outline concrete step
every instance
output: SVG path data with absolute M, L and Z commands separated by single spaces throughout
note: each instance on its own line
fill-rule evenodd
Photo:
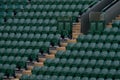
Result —
M 112 22 L 111 22 L 106 26 L 109 28 L 113 27 L 112 26 Z
M 77 33 L 75 32 L 80 33 L 80 30 L 78 29 L 76 30 L 72 30 L 73 33 Z
M 27 67 L 28 70 L 32 70 L 34 66 L 32 65 L 31 67 L 30 65 L 28 66 Z
M 81 23 L 79 22 L 77 23 L 73 23 L 73 27 L 75 25 L 81 25 Z
M 55 55 L 53 54 L 47 54 L 46 53 L 45 58 L 55 58 Z
M 47 58 L 39 58 L 39 62 L 44 62 L 46 59 Z
M 64 43 L 60 43 L 61 47 L 66 47 L 68 43 L 62 42 Z
M 120 16 L 119 16 L 114 19 L 119 20 L 120 20 Z
M 82 33 L 72 33 L 72 38 L 74 39 L 78 38 L 78 36 Z
M 64 47 L 57 47 L 57 51 L 60 50 L 66 51 L 65 50 L 67 49 Z
M 76 43 L 77 42 L 76 39 L 71 39 L 66 42 L 70 43 Z
M 15 78 L 13 79 L 9 79 L 12 80 L 19 80 L 19 78 Z
M 50 50 L 50 54 L 56 54 L 57 50 Z
M 44 63 L 42 62 L 34 62 L 34 66 L 44 66 Z
M 22 75 L 22 73 L 16 73 L 16 78 L 18 78 L 19 79 Z
M 71 29 L 75 30 L 80 30 L 81 29 L 80 26 L 76 26 Z
M 112 25 L 108 25 L 105 27 L 112 28 Z
M 31 70 L 23 70 L 23 72 L 22 74 L 26 75 L 25 74 L 29 75 L 33 74 L 31 72 Z

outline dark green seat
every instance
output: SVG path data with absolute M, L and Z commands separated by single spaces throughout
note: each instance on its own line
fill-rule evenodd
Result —
M 53 75 L 60 76 L 62 74 L 60 72 L 62 71 L 62 67 L 58 66 L 57 66 L 54 71 Z M 64 76 L 64 75 L 63 74 L 63 76 Z
M 31 75 L 30 77 L 29 75 L 29 80 L 36 80 L 36 75 Z
M 27 68 L 27 63 L 25 62 L 29 59 L 27 57 L 23 57 L 23 59 L 22 57 L 19 63 L 20 68 Z
M 75 72 L 76 74 L 77 68 L 75 67 L 71 67 L 71 68 L 68 75 L 70 76 L 74 76 Z
M 102 69 L 101 70 L 99 74 L 98 72 L 99 76 L 100 77 L 105 77 L 109 72 L 107 71 L 109 70 L 104 68 Z M 104 79 L 103 78 L 103 80 L 104 80 Z
M 0 73 L 0 80 L 3 80 L 4 76 L 4 74 L 2 73 Z
M 72 49 L 75 44 L 76 43 L 69 43 L 66 47 L 67 50 L 72 50 Z
M 29 79 L 29 75 L 22 75 L 20 79 L 21 80 L 28 80 Z
M 49 52 L 49 50 L 50 42 L 46 42 L 42 45 L 41 50 L 45 53 Z
M 94 68 L 96 69 L 92 69 L 94 70 L 92 71 L 90 76 L 93 77 L 97 77 L 98 75 L 99 72 L 100 74 L 100 69 L 98 68 Z
M 46 72 L 45 75 L 52 75 L 55 69 L 55 66 L 51 66 L 49 67 L 48 67 Z
M 91 22 L 90 27 L 90 31 L 88 32 L 93 33 L 97 30 L 97 28 L 96 30 L 97 26 L 96 22 Z
M 11 76 L 15 76 L 15 71 L 16 65 L 12 64 L 7 71 L 8 75 Z

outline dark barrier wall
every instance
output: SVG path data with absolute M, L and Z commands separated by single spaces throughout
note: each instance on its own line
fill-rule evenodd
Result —
M 87 33 L 90 27 L 88 26 L 90 26 L 89 19 L 89 13 L 92 12 L 98 12 L 102 11 L 103 7 L 104 8 L 112 2 L 114 0 L 101 0 L 101 1 L 96 4 L 96 5 L 91 8 L 85 13 L 81 16 L 81 32 L 83 33 Z
M 118 2 L 106 11 L 105 11 L 104 15 L 104 19 L 106 23 L 107 24 L 112 21 L 112 19 L 119 15 L 120 13 L 120 1 L 118 1 Z

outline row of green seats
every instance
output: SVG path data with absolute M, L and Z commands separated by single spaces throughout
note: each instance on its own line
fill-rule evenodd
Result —
M 74 5 L 69 5 L 69 4 L 64 6 L 63 4 L 57 4 L 59 5 L 53 4 L 55 5 L 51 4 L 53 5 L 48 4 L 44 5 L 45 4 L 41 4 L 35 5 L 30 4 L 26 5 L 27 6 L 23 9 L 26 11 L 35 11 L 33 10 L 38 11 L 38 10 L 41 11 L 48 11 L 46 12 L 51 11 L 67 11 L 65 12 L 70 11 L 76 11 L 80 12 L 78 11 L 84 12 L 85 11 L 89 8 L 89 4 L 79 4 L 75 7 Z M 75 3 L 75 5 L 76 5 L 76 4 Z M 73 8 L 70 8 L 71 7 Z
M 49 52 L 49 50 L 50 42 L 38 42 L 32 41 L 34 42 L 26 41 L 12 41 L 8 40 L 10 41 L 6 41 L 2 40 L 4 41 L 0 41 L 0 48 L 14 48 L 23 49 L 21 48 L 28 49 L 40 49 L 40 51 L 45 52 Z
M 80 77 L 66 76 L 60 76 L 52 75 L 54 76 L 46 75 L 21 75 L 23 76 L 19 79 L 22 80 L 50 80 L 48 79 L 53 80 L 119 80 L 119 78 L 114 78 L 116 79 L 112 78 L 103 78 L 89 77 Z
M 44 42 L 30 41 L 18 41 L 14 40 L 14 41 L 9 40 L 5 41 L 4 40 L 0 40 L 0 48 L 4 47 L 5 48 L 26 48 L 24 49 L 28 48 L 27 49 L 29 48 L 34 49 L 32 48 L 39 49 L 40 49 L 44 47 L 45 48 L 49 48 L 50 44 L 50 42 Z
M 101 34 L 103 35 L 98 34 L 92 35 L 94 34 L 89 34 L 85 35 L 79 35 L 77 39 L 78 42 L 90 42 L 88 43 L 93 42 L 97 43 L 100 42 L 105 42 L 103 43 L 109 42 L 113 43 L 118 42 L 120 41 L 120 35 L 108 34 Z
M 75 50 L 73 51 L 68 50 L 64 51 L 57 51 L 56 56 L 55 54 L 56 58 L 60 58 L 61 60 L 61 58 L 72 59 L 70 58 L 75 59 L 79 58 L 82 59 L 88 59 L 86 58 L 91 59 L 100 59 L 113 60 L 120 60 L 120 51 L 118 52 L 113 51 L 109 52 L 105 51 L 99 52 L 101 51 L 94 51 L 90 50 L 86 51 L 83 50 L 79 51 Z
M 88 32 L 93 33 L 97 33 L 99 34 L 104 30 L 105 26 L 105 22 L 103 21 L 93 21 L 91 22 L 90 23 L 90 31 Z
M 40 52 L 39 53 L 39 49 L 27 49 L 21 48 L 23 49 L 13 48 L 0 48 L 0 56 L 8 56 L 8 57 L 12 56 L 16 57 L 16 61 L 17 59 L 17 57 L 28 57 L 28 59 L 34 61 L 38 59 L 38 56 Z
M 4 4 L 3 6 L 3 3 L 0 7 L 0 8 L 2 11 L 5 10 L 19 10 L 19 11 L 24 9 L 24 5 L 18 4 L 6 4 L 8 5 Z
M 5 23 L 4 18 L 0 17 L 0 25 L 4 24 Z
M 116 20 L 112 21 L 112 27 L 116 27 L 120 28 L 120 20 Z
M 28 18 L 38 18 L 49 19 L 56 18 L 60 16 L 71 16 L 75 17 L 78 16 L 79 12 L 77 11 L 73 11 L 75 12 L 71 11 L 66 11 L 68 12 L 64 11 L 54 11 L 56 12 L 52 11 L 48 11 L 50 12 L 44 11 L 40 11 L 42 12 L 34 11 L 36 12 L 32 11 L 29 11 L 31 12 L 27 11 L 25 12 L 19 12 L 14 16 L 17 18 L 22 18 L 20 17 L 24 18 L 22 17 L 26 18 L 30 17 Z
M 55 67 L 53 66 L 49 67 L 45 66 L 43 67 L 34 67 L 32 71 L 33 74 L 38 75 L 48 75 L 53 76 L 51 75 L 62 76 L 68 76 L 83 77 L 88 77 L 103 78 L 114 78 L 112 79 L 116 78 L 120 78 L 120 70 L 113 69 L 101 68 L 97 68 L 83 67 L 78 68 L 74 67 L 71 68 L 67 67 L 59 67 L 61 66 Z
M 10 17 L 14 16 L 14 12 L 10 11 L 8 12 L 0 12 L 0 18 L 6 17 Z
M 41 26 L 0 26 L 0 32 L 6 33 L 4 32 L 9 33 L 17 33 L 15 32 L 20 33 L 33 33 L 46 34 L 54 34 L 58 33 L 57 27 L 55 26 L 52 27 L 48 26 L 45 27 Z
M 6 0 L 0 0 L 1 4 L 9 4 L 13 3 L 15 4 L 24 3 L 22 4 L 27 3 L 30 1 L 28 0 L 8 0 L 10 1 Z
M 2 65 L 4 64 L 0 64 L 0 72 L 3 73 L 5 74 L 3 75 L 10 76 L 15 76 L 15 73 L 16 65 L 12 64 L 11 65 L 7 64 Z
M 98 59 L 86 59 L 88 58 L 84 59 L 79 59 L 81 58 L 74 59 L 72 58 L 68 59 L 64 58 L 58 59 L 60 58 L 57 58 L 53 59 L 47 59 L 44 63 L 45 65 L 51 67 L 49 66 L 54 66 L 55 68 L 55 66 L 70 67 L 85 67 L 98 68 L 102 68 L 102 67 L 106 68 L 119 69 L 120 65 L 120 64 L 119 60 L 113 60 L 115 61 L 109 60 L 105 60 L 105 58 L 100 59 L 96 60 Z M 100 57 L 102 57 L 101 55 Z
M 49 4 L 51 3 L 54 4 L 64 3 L 62 4 L 68 3 L 68 4 L 72 3 L 76 3 L 77 5 L 77 3 L 88 4 L 92 2 L 94 2 L 94 0 L 80 0 L 82 1 L 76 0 L 68 0 L 70 1 L 64 0 L 65 1 L 57 0 L 58 1 L 54 0 L 49 1 L 51 0 L 43 0 L 45 1 L 37 0 L 16 0 L 18 1 L 11 0 L 7 1 L 7 0 L 2 1 L 4 0 L 0 0 L 2 4 L 3 2 L 4 4 L 7 3 L 7 4 L 10 3 L 10 4 L 15 3 L 19 4 L 20 3 L 29 3 L 29 1 L 32 5 L 32 3 L 37 4 L 41 4 L 39 3 L 46 4 L 50 3 Z
M 120 49 L 120 47 L 119 43 L 113 43 L 105 42 L 107 43 L 99 42 L 98 43 L 92 42 L 91 43 L 85 42 L 83 43 L 81 42 L 77 43 L 69 43 L 66 47 L 67 50 L 79 50 L 77 51 L 82 50 L 91 50 L 98 51 L 96 50 L 100 51 L 98 50 L 102 51 L 100 50 L 105 51 L 103 50 L 108 51 L 120 51 L 119 47 Z
M 45 5 L 34 5 L 30 4 L 26 5 L 19 4 L 21 5 L 17 4 L 13 4 L 7 5 L 9 4 L 5 5 L 2 5 L 0 8 L 2 10 L 17 10 L 22 11 L 20 10 L 30 11 L 28 10 L 32 11 L 36 10 L 49 11 L 53 10 L 54 11 L 80 11 L 80 9 L 83 13 L 85 11 L 89 8 L 89 4 L 83 4 L 85 5 L 81 4 L 77 4 L 79 5 L 74 4 L 68 5 L 69 4 L 63 5 L 64 4 L 55 5 L 57 4 L 52 5 L 54 4 L 50 5 L 51 4 L 47 5 L 49 4 Z
M 0 56 L 0 64 L 11 64 L 9 65 L 14 64 L 15 64 L 17 68 L 20 68 L 18 69 L 23 68 L 24 69 L 25 68 L 26 69 L 27 68 L 27 64 L 28 58 L 27 57 L 23 57 L 11 56 L 7 57 L 9 56 Z
M 7 42 L 7 40 L 11 40 L 15 41 L 13 40 L 21 41 L 19 40 L 23 41 L 27 41 L 38 42 L 42 43 L 42 44 L 46 42 L 50 42 L 50 44 L 54 46 L 55 45 L 59 45 L 60 41 L 60 36 L 61 38 L 60 34 L 55 34 L 57 35 L 52 34 L 46 35 L 48 34 L 34 34 L 30 33 L 30 34 L 25 33 L 21 34 L 22 33 L 15 33 L 17 34 L 13 33 L 2 33 L 4 34 L 0 33 L 0 37 L 2 41 L 1 43 L 1 45 L 3 41 L 4 43 L 5 39 Z M 40 46 L 40 45 L 41 44 L 37 45 Z M 3 45 L 4 45 L 4 44 L 3 43 Z M 33 43 L 33 45 L 34 45 L 34 44 Z
M 4 73 L 0 73 L 0 80 L 3 80 L 4 76 Z
M 70 1 L 64 0 L 65 1 L 57 0 L 43 0 L 45 1 L 37 0 L 33 0 L 29 2 L 31 2 L 31 4 L 41 4 L 39 3 L 46 4 L 60 4 L 58 3 L 65 4 L 72 4 L 72 3 L 76 4 L 80 3 L 85 4 L 89 4 L 96 1 L 92 0 L 68 0 Z
M 116 35 L 120 35 L 120 28 L 118 27 L 114 27 L 112 28 L 106 28 L 101 32 L 104 34 L 111 34 Z
M 15 19 L 9 18 L 11 19 L 7 19 L 5 23 L 4 21 L 5 25 L 9 25 L 13 26 L 17 25 L 15 26 L 56 26 L 57 23 L 55 19 L 43 19 L 45 20 L 41 19 L 37 19 L 35 18 L 29 19 L 31 18 L 24 19 L 26 18 L 19 18 L 21 19 L 17 18 L 13 18 Z

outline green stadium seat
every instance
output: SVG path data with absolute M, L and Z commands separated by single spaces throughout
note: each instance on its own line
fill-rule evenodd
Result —
M 56 63 L 60 66 L 65 66 L 66 65 L 67 66 L 66 62 L 67 63 L 68 62 L 66 58 L 62 58 L 64 59 L 60 59 L 59 63 Z
M 103 30 L 103 34 L 107 34 L 106 35 L 110 34 L 111 30 L 111 28 L 106 28 Z
M 82 76 L 84 71 L 85 71 L 85 68 L 84 67 L 80 67 L 80 69 L 79 67 L 75 75 L 81 77 Z
M 60 76 L 59 75 L 58 80 L 64 80 L 65 78 L 65 76 Z
M 103 47 L 102 46 L 102 50 L 109 50 L 111 45 L 111 43 L 105 43 Z
M 117 43 L 115 43 L 111 45 L 111 47 L 110 51 L 119 51 L 118 47 L 119 49 L 119 44 Z
M 95 42 L 91 42 L 90 44 L 89 42 L 89 45 L 87 49 L 90 50 L 95 50 L 96 44 Z
M 98 80 L 104 80 L 104 78 L 98 78 Z
M 109 78 L 113 78 L 115 73 L 116 73 L 116 69 L 110 69 L 109 72 L 110 73 L 106 76 Z M 109 79 L 108 78 L 108 80 L 109 80 Z
M 73 80 L 80 80 L 82 78 L 80 77 L 74 77 Z
M 70 66 L 74 67 L 79 67 L 81 62 L 81 59 L 77 58 L 79 59 L 75 59 L 73 63 L 74 64 Z
M 68 76 L 64 79 L 67 80 L 73 80 L 73 77 L 72 76 Z
M 57 66 L 54 71 L 53 75 L 56 75 L 57 76 L 62 74 L 60 72 L 62 71 L 62 67 L 58 66 Z
M 46 75 L 42 78 L 45 80 L 50 79 L 50 76 L 48 75 Z
M 67 74 L 70 69 L 69 67 L 65 67 L 61 69 L 63 70 L 60 72 L 60 74 L 66 76 L 67 75 L 69 74 Z
M 120 25 L 120 21 L 118 20 L 116 20 L 112 22 L 112 26 L 115 27 L 119 27 Z
M 67 58 L 72 58 L 73 59 L 78 57 L 78 58 L 80 57 L 76 55 L 78 55 L 78 51 L 76 50 L 74 50 L 70 53 L 65 53 L 68 54 L 64 57 Z
M 49 68 L 48 66 L 46 73 L 44 74 L 48 75 L 52 75 L 53 71 L 54 73 L 55 67 L 54 66 L 50 66 Z
M 113 41 L 114 39 L 114 35 L 111 35 L 107 36 L 107 37 L 106 41 L 109 42 Z
M 95 66 L 97 68 L 102 68 L 100 67 L 104 64 L 104 60 L 98 60 Z
M 37 80 L 39 80 L 43 78 L 43 75 L 38 75 L 36 79 Z
M 101 69 L 100 73 L 98 73 L 99 75 L 99 77 L 105 77 L 108 73 L 108 69 L 103 69 L 105 68 Z
M 92 71 L 90 76 L 93 77 L 97 77 L 98 75 L 99 72 L 100 74 L 100 69 L 98 68 L 94 68 L 96 69 L 92 69 L 94 70 Z
M 28 80 L 29 79 L 29 75 L 22 75 L 20 79 L 21 80 Z
M 97 22 L 91 22 L 90 27 L 90 32 L 92 33 L 96 31 L 97 24 L 95 23 Z
M 72 50 L 72 49 L 75 44 L 76 43 L 69 43 L 66 47 L 67 50 Z
M 29 75 L 29 80 L 33 80 L 36 79 L 36 75 L 31 75 L 30 77 Z
M 83 42 L 85 38 L 85 35 L 79 35 L 77 39 L 78 42 Z
M 41 50 L 46 53 L 50 51 L 49 50 L 50 42 L 45 42 L 42 46 Z
M 120 40 L 120 35 L 116 35 L 113 41 L 115 42 L 119 42 Z
M 12 64 L 14 65 L 11 65 L 7 71 L 7 72 L 9 75 L 10 76 L 15 76 L 15 71 L 16 65 Z
M 76 44 L 72 47 L 72 50 L 82 50 L 81 46 L 82 48 L 83 46 L 81 42 L 78 43 L 74 43 Z
M 99 33 L 100 34 L 103 30 L 105 26 L 104 23 L 104 21 L 100 21 L 98 22 L 97 23 L 97 33 Z
M 0 80 L 3 80 L 4 74 L 2 73 L 0 73 Z
M 104 42 L 107 38 L 107 35 L 101 35 L 99 39 L 100 42 Z
M 117 70 L 114 76 L 115 76 L 116 79 L 119 79 L 120 77 L 120 70 Z
M 74 76 L 74 75 L 77 70 L 77 68 L 76 67 L 72 67 L 70 70 L 68 75 L 73 76 Z

